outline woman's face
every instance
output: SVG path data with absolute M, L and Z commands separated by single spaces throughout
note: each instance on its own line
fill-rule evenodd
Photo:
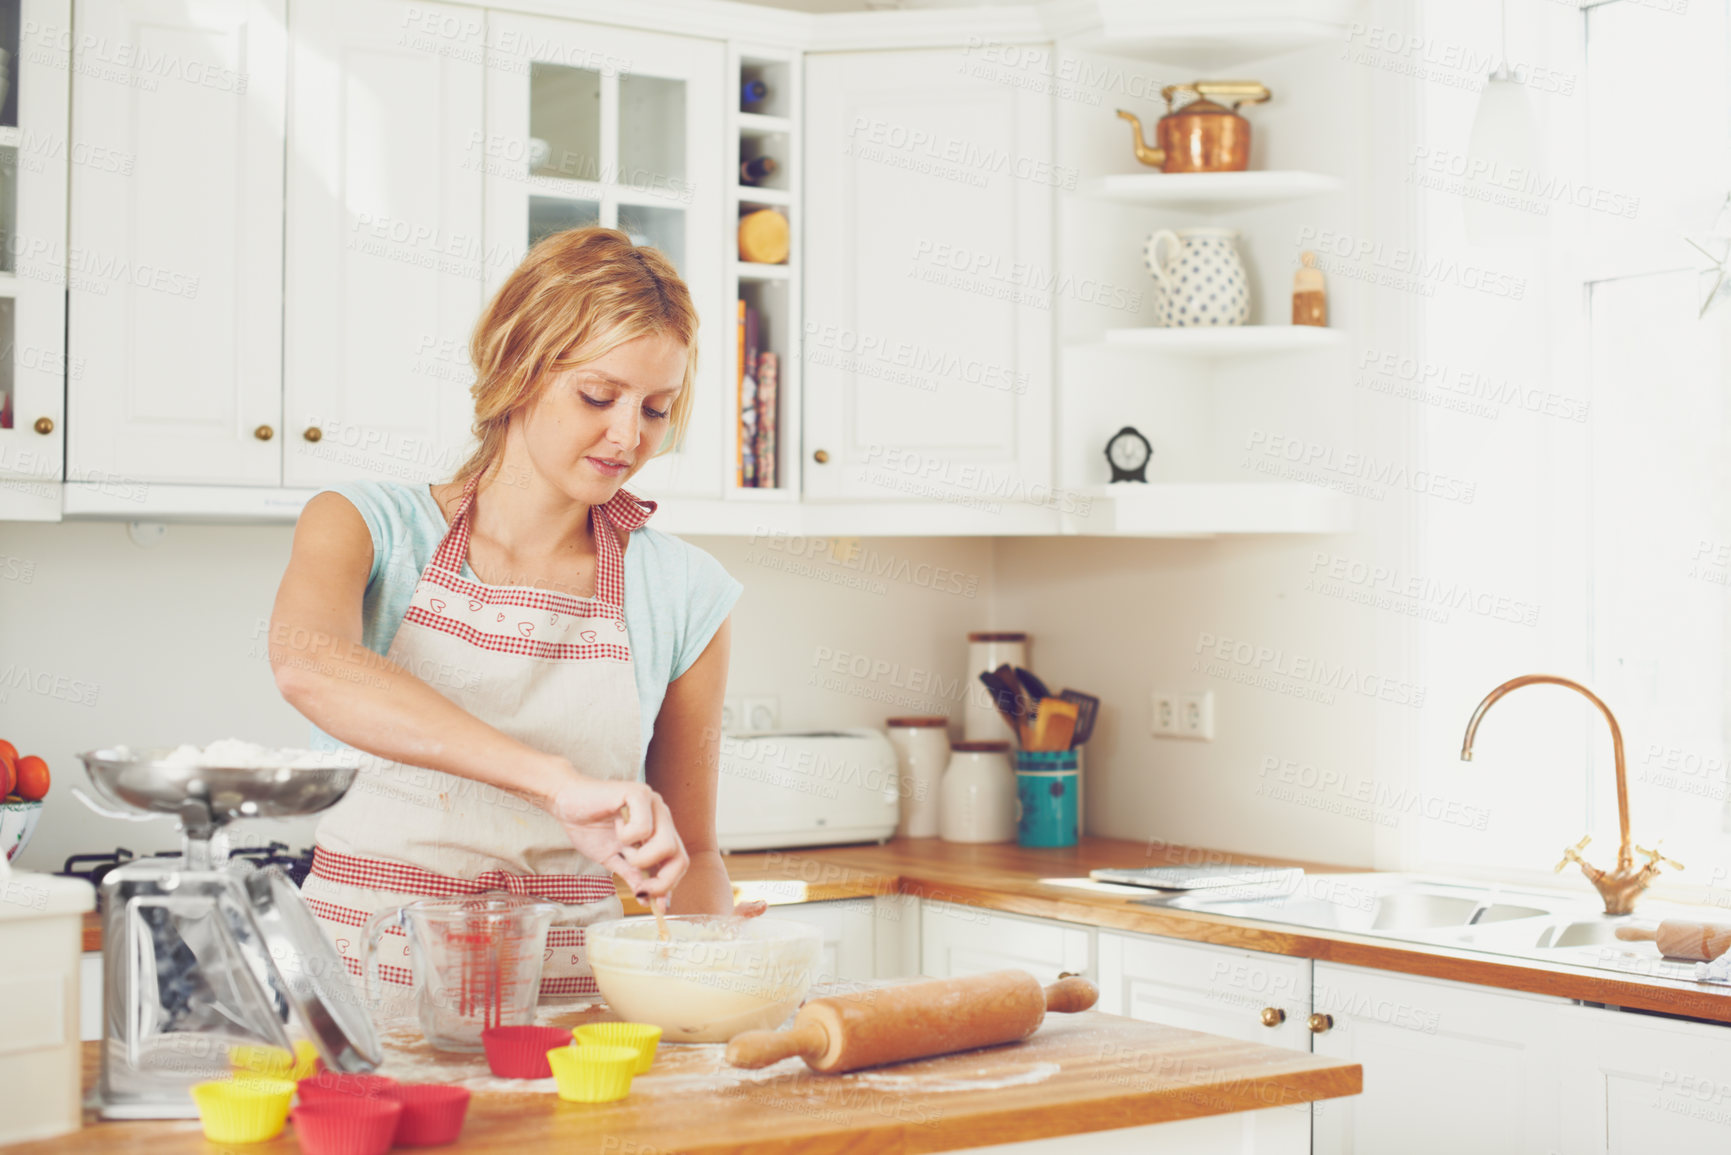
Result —
M 603 504 L 658 451 L 668 431 L 673 403 L 683 386 L 688 351 L 670 336 L 638 337 L 587 363 L 553 376 L 521 417 L 523 444 L 538 476 L 574 500 L 589 505 Z

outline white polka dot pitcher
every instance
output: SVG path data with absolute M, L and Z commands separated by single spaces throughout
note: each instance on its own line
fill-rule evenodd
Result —
M 1144 249 L 1144 262 L 1158 284 L 1155 296 L 1156 324 L 1165 327 L 1235 326 L 1247 323 L 1250 310 L 1246 269 L 1236 249 L 1237 230 L 1223 228 L 1203 227 L 1178 230 L 1160 230 L 1149 236 Z

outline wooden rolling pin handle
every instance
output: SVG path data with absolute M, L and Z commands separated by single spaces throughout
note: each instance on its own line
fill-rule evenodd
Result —
M 1662 956 L 1670 958 L 1711 961 L 1731 950 L 1731 925 L 1679 919 L 1665 919 L 1655 928 L 1637 926 L 1619 926 L 1615 932 L 1617 938 L 1626 941 L 1655 941 Z
M 1045 987 L 1046 1008 L 1049 1013 L 1077 1013 L 1088 1010 L 1096 1004 L 1099 994 L 1097 987 L 1086 979 L 1078 976 L 1069 976 Z
M 822 1024 L 812 1019 L 804 1019 L 797 1022 L 794 1028 L 786 1032 L 764 1030 L 745 1032 L 733 1037 L 726 1047 L 726 1061 L 732 1066 L 747 1069 L 758 1069 L 792 1057 L 801 1057 L 809 1063 L 823 1055 L 829 1049 L 829 1037 Z
M 1657 929 L 1652 927 L 1632 926 L 1619 926 L 1615 931 L 1615 937 L 1624 941 L 1655 941 L 1657 936 Z

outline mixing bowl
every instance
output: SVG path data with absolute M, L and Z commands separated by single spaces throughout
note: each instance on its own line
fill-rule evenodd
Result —
M 585 939 L 589 961 L 608 1007 L 626 1019 L 661 1026 L 664 1041 L 672 1043 L 725 1042 L 741 1031 L 776 1028 L 796 1009 L 813 981 L 821 957 L 822 935 L 814 926 L 782 919 L 697 915 L 667 917 L 670 942 L 658 942 L 656 920 L 648 916 L 610 921 L 587 928 Z

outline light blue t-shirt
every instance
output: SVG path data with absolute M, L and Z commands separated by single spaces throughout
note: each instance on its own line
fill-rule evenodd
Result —
M 624 556 L 624 612 L 640 706 L 641 754 L 645 756 L 668 684 L 683 674 L 701 655 L 744 589 L 710 554 L 684 541 L 646 526 L 631 532 Z M 427 486 L 357 480 L 329 487 L 353 503 L 367 524 L 375 551 L 363 604 L 363 642 L 371 651 L 386 655 L 409 606 L 420 574 L 432 557 L 449 526 Z M 328 748 L 336 742 L 315 728 L 315 745 Z M 465 559 L 461 576 L 479 581 Z

